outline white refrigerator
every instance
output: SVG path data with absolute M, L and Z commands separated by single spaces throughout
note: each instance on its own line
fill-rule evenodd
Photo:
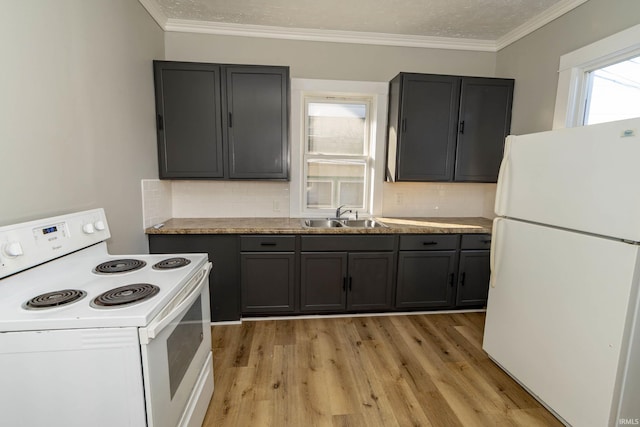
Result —
M 483 347 L 489 356 L 566 424 L 574 427 L 640 425 L 640 321 L 639 316 L 640 246 L 640 118 L 622 121 L 520 136 L 508 136 L 498 181 L 491 253 L 491 280 L 487 308 Z

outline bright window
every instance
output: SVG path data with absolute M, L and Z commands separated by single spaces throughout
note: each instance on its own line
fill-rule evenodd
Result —
M 626 119 L 640 116 L 640 56 L 595 70 L 588 73 L 587 93 L 584 119 L 583 123 L 586 125 Z
M 310 213 L 332 213 L 339 206 L 363 212 L 367 212 L 370 184 L 370 142 L 371 128 L 370 113 L 372 100 L 368 98 L 347 98 L 311 96 L 305 97 L 304 172 L 304 211 Z
M 637 25 L 561 56 L 560 62 L 556 102 L 553 125 L 554 129 L 623 119 L 638 116 L 640 78 L 638 74 L 640 58 L 640 25 Z

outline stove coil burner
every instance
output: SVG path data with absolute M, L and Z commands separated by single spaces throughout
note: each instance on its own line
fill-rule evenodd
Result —
M 179 268 L 190 264 L 191 260 L 181 257 L 175 257 L 173 258 L 165 259 L 153 265 L 152 269 L 161 270 L 165 270 Z
M 101 308 L 118 307 L 132 304 L 143 301 L 152 297 L 158 293 L 160 289 L 159 287 L 151 284 L 143 283 L 137 283 L 118 287 L 105 292 L 94 299 L 91 305 L 96 308 Z
M 84 291 L 72 289 L 67 289 L 63 290 L 60 290 L 39 295 L 31 299 L 24 304 L 25 309 L 43 309 L 52 308 L 65 305 L 70 304 L 83 298 L 87 295 Z
M 104 274 L 120 273 L 134 271 L 142 268 L 146 265 L 145 261 L 134 259 L 118 259 L 102 263 L 95 267 L 94 271 L 97 273 Z

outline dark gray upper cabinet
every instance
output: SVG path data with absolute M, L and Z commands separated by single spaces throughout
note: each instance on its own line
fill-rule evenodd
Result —
M 289 165 L 288 136 L 288 111 L 289 85 L 288 68 L 280 67 L 265 67 L 238 66 L 234 67 L 225 67 L 226 78 L 225 131 L 228 144 L 229 178 L 252 179 L 287 179 Z
M 495 182 L 502 157 L 504 140 L 510 129 L 511 110 L 514 80 L 510 79 L 480 78 L 408 73 L 401 73 L 390 82 L 389 93 L 389 103 L 387 159 L 386 177 L 388 181 L 450 181 Z
M 505 138 L 510 130 L 513 88 L 514 80 L 479 78 L 462 78 L 459 119 L 459 129 L 456 152 L 455 181 L 496 182 L 498 172 L 502 158 Z
M 220 66 L 212 64 L 154 61 L 155 94 L 156 99 L 159 170 L 159 178 L 223 178 L 223 159 L 221 113 L 221 97 Z
M 397 181 L 450 181 L 453 176 L 453 162 L 455 151 L 460 83 L 458 77 L 402 73 L 394 78 L 390 85 L 389 126 L 389 154 L 397 154 L 393 161 L 389 161 L 388 165 Z
M 159 161 L 159 176 L 164 179 L 259 179 L 288 180 L 289 158 L 288 118 L 289 114 L 289 67 L 216 64 L 164 61 L 154 61 Z

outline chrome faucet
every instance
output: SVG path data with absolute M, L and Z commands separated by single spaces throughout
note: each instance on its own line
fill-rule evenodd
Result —
M 341 216 L 347 213 L 352 213 L 352 210 L 346 210 L 342 211 L 342 208 L 347 205 L 342 205 L 338 207 L 336 211 L 336 218 L 340 220 Z

